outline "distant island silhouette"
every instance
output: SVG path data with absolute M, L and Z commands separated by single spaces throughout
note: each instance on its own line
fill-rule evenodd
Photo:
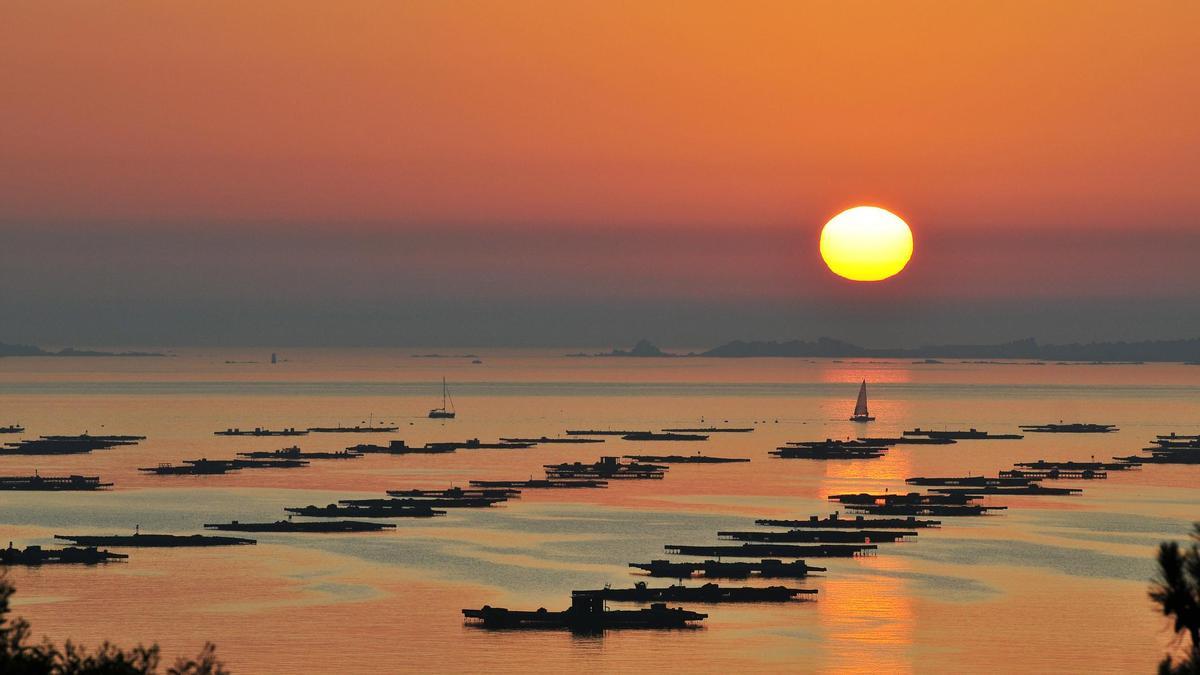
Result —
M 88 350 L 81 350 L 69 347 L 54 351 L 46 350 L 36 346 L 0 343 L 0 357 L 41 356 L 82 357 L 166 357 L 166 354 L 154 352 L 139 352 L 135 351 L 123 352 L 111 352 Z
M 917 359 L 919 363 L 938 364 L 937 359 L 947 358 L 980 361 L 995 359 L 1019 359 L 1031 362 L 1137 363 L 1146 362 L 1181 362 L 1190 364 L 1200 362 L 1200 338 L 1129 342 L 1105 342 L 1058 344 L 1040 344 L 1032 338 L 991 345 L 931 345 L 914 348 L 866 348 L 833 338 L 823 337 L 813 341 L 748 341 L 736 340 L 702 352 L 677 353 L 665 352 L 649 341 L 642 339 L 630 350 L 614 349 L 610 352 L 591 354 L 572 354 L 568 356 L 623 357 L 706 357 L 729 358 L 772 357 L 807 358 L 892 358 Z
M 665 357 L 688 356 L 696 356 L 696 353 L 682 354 L 669 353 L 663 351 L 648 340 L 642 339 L 637 342 L 631 350 L 623 350 L 615 348 L 609 352 L 595 353 L 591 354 L 587 353 L 574 353 L 565 355 L 571 357 Z
M 735 340 L 702 352 L 667 352 L 646 339 L 638 340 L 631 349 L 615 348 L 607 352 L 565 354 L 570 357 L 679 358 L 686 357 L 737 358 L 769 357 L 806 358 L 912 359 L 914 363 L 935 365 L 941 363 L 938 359 L 956 359 L 977 363 L 987 363 L 993 360 L 1020 360 L 1031 363 L 1060 362 L 1064 363 L 1131 364 L 1146 362 L 1177 362 L 1200 366 L 1200 338 L 1189 339 L 1051 344 L 1040 344 L 1033 338 L 988 345 L 927 345 L 914 348 L 866 348 L 838 339 L 822 337 L 815 340 L 759 341 Z M 159 352 L 130 351 L 116 352 L 67 348 L 48 350 L 37 346 L 0 343 L 0 357 L 166 357 L 171 355 Z M 472 354 L 433 354 L 411 354 L 415 358 L 474 358 Z

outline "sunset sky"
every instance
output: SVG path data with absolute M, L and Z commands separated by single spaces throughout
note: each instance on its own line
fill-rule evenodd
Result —
M 0 340 L 62 345 L 313 344 L 610 345 L 650 337 L 667 346 L 704 346 L 727 339 L 840 337 L 875 346 L 961 341 L 994 342 L 1030 336 L 1052 341 L 1200 336 L 1200 2 L 556 2 L 10 2 L 0 14 Z M 834 214 L 857 203 L 889 207 L 912 225 L 916 250 L 908 269 L 889 281 L 863 285 L 832 276 L 816 254 L 820 226 Z

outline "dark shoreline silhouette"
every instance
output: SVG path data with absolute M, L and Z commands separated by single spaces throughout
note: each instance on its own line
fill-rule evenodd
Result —
M 70 357 L 168 357 L 168 354 L 153 352 L 112 352 L 89 350 L 81 350 L 69 347 L 54 351 L 47 350 L 31 345 L 7 344 L 0 341 L 0 357 L 28 357 L 47 356 Z
M 959 359 L 987 364 L 991 359 L 1020 360 L 1040 364 L 1047 362 L 1066 364 L 1121 364 L 1134 365 L 1146 362 L 1179 362 L 1191 364 L 1200 363 L 1200 338 L 1127 342 L 1105 342 L 1058 344 L 1040 344 L 1034 337 L 992 345 L 929 345 L 913 348 L 866 348 L 844 341 L 823 336 L 814 341 L 793 340 L 783 341 L 751 341 L 735 340 L 702 352 L 677 353 L 665 352 L 647 340 L 641 340 L 630 350 L 614 349 L 610 352 L 591 354 L 578 353 L 567 355 L 578 357 L 679 357 L 751 358 L 762 357 L 806 358 L 844 358 L 917 359 L 914 363 L 936 365 L 944 364 L 936 359 Z
M 680 358 L 687 357 L 744 358 L 778 357 L 789 358 L 848 358 L 915 359 L 914 364 L 943 365 L 938 359 L 960 359 L 972 363 L 1008 363 L 1012 360 L 1021 360 L 1038 365 L 1050 364 L 1135 365 L 1147 362 L 1179 362 L 1191 365 L 1200 364 L 1200 338 L 1185 339 L 1054 344 L 1040 344 L 1034 337 L 997 344 L 955 344 L 929 345 L 913 348 L 866 348 L 838 339 L 822 337 L 815 340 L 755 341 L 734 340 L 701 352 L 676 353 L 664 351 L 647 340 L 640 340 L 629 350 L 615 348 L 609 352 L 566 354 L 571 357 Z M 170 357 L 168 353 L 135 351 L 117 352 L 65 348 L 55 351 L 32 345 L 0 343 L 0 357 Z M 411 355 L 422 358 L 467 358 L 472 355 Z

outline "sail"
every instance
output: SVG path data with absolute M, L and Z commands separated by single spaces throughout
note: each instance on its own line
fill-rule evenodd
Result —
M 867 396 L 867 390 L 865 380 L 861 384 L 854 412 L 854 417 L 864 417 L 868 416 Z
M 443 399 L 441 408 L 435 408 L 429 412 L 429 417 L 436 419 L 451 419 L 455 418 L 455 413 L 453 409 L 453 401 L 448 392 L 448 388 L 446 384 L 446 380 L 443 376 Z

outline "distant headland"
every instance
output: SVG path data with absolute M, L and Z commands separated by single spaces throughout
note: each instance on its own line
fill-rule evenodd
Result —
M 17 345 L 0 342 L 0 357 L 44 356 L 61 357 L 164 357 L 168 354 L 153 352 L 139 352 L 135 351 L 121 352 L 111 352 L 88 350 L 81 350 L 69 347 L 54 351 L 30 345 Z
M 684 354 L 680 354 L 664 352 L 648 340 L 643 339 L 638 341 L 632 349 L 628 350 L 623 350 L 614 348 L 611 352 L 606 352 L 590 354 L 586 353 L 574 353 L 565 355 L 571 357 L 665 357 L 688 356 L 694 356 L 698 355 L 694 353 Z
M 913 348 L 866 348 L 833 338 L 823 337 L 813 341 L 733 341 L 702 352 L 677 353 L 665 352 L 647 340 L 641 340 L 630 350 L 615 349 L 610 352 L 591 354 L 572 354 L 568 356 L 627 357 L 708 357 L 731 358 L 770 357 L 809 358 L 890 358 L 917 359 L 924 363 L 938 363 L 935 359 L 947 358 L 968 360 L 1015 359 L 1036 362 L 1080 362 L 1103 363 L 1173 362 L 1200 363 L 1200 338 L 1189 339 L 1129 342 L 1105 342 L 1058 344 L 1040 344 L 1032 338 L 991 345 L 932 345 Z

